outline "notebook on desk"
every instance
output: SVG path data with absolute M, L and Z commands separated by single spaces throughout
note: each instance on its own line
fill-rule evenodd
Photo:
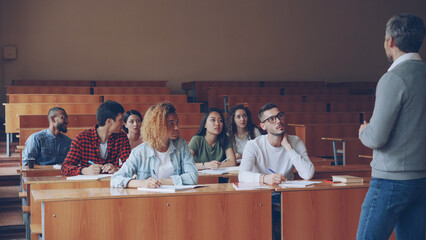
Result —
M 205 170 L 201 170 L 198 172 L 202 174 L 215 175 L 219 175 L 228 173 L 228 170 L 226 169 L 217 169 L 215 170 L 211 169 L 207 169 Z
M 206 185 L 184 185 L 180 186 L 168 185 L 163 185 L 158 188 L 138 188 L 139 191 L 159 192 L 164 193 L 174 193 L 174 192 L 186 190 L 191 189 L 208 186 Z
M 239 182 L 237 183 L 233 183 L 233 185 L 234 189 L 238 191 L 239 190 L 247 190 L 264 189 L 268 189 L 269 187 L 265 185 L 258 183 L 243 183 Z
M 316 181 L 296 180 L 292 181 L 286 181 L 278 185 L 283 188 L 303 188 L 314 185 L 321 182 Z
M 110 177 L 114 174 L 100 174 L 96 175 L 79 175 L 67 177 L 66 180 L 92 180 L 106 178 Z
M 363 183 L 364 179 L 362 177 L 358 177 L 347 175 L 333 175 L 332 178 L 333 182 L 351 183 Z

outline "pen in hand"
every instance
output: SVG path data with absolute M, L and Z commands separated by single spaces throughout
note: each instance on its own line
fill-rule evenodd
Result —
M 279 174 L 280 176 L 280 183 L 284 181 L 288 181 L 287 180 L 283 175 Z M 277 173 L 273 170 L 269 168 L 268 169 L 271 173 L 275 174 Z
M 221 162 L 220 161 L 220 165 L 221 165 L 228 161 L 229 159 L 229 157 L 225 159 Z
M 154 182 L 155 188 L 161 187 L 159 186 L 161 185 L 160 182 L 156 179 L 158 179 L 158 176 L 154 169 L 152 170 L 153 174 L 152 179 Z

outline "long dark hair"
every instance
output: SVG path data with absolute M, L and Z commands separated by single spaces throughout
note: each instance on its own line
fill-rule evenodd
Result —
M 219 113 L 219 114 L 222 119 L 223 123 L 223 127 L 221 132 L 217 137 L 217 142 L 219 142 L 219 146 L 222 147 L 226 146 L 225 145 L 226 139 L 227 138 L 226 133 L 225 120 L 223 114 L 223 113 L 220 109 L 214 108 L 210 108 L 203 116 L 201 120 L 200 126 L 197 132 L 196 131 L 196 135 L 201 136 L 205 136 L 206 134 L 206 130 L 205 126 L 208 116 L 209 118 L 210 113 L 215 112 Z
M 247 115 L 247 124 L 244 130 L 245 131 L 247 132 L 250 139 L 254 139 L 256 137 L 255 134 L 255 129 L 259 129 L 258 128 L 257 126 L 253 124 L 252 118 L 250 110 L 246 107 L 244 105 L 240 104 L 233 107 L 231 109 L 227 117 L 227 133 L 234 147 L 235 145 L 235 135 L 237 132 L 237 127 L 235 123 L 235 115 L 236 111 L 241 109 L 245 111 Z
M 128 118 L 132 115 L 137 115 L 141 120 L 141 124 L 143 120 L 141 113 L 139 111 L 135 110 L 130 110 L 126 112 L 123 117 L 124 123 L 127 123 Z M 126 133 L 128 133 L 128 129 L 123 125 L 123 128 Z

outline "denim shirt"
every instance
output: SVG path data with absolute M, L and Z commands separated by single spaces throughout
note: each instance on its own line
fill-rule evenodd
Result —
M 137 174 L 137 180 L 145 180 L 151 177 L 155 177 L 154 172 L 158 173 L 160 161 L 156 156 L 154 149 L 145 142 L 134 148 L 126 162 L 122 165 L 121 169 L 112 176 L 111 181 L 111 187 L 121 187 L 125 188 L 134 174 Z M 174 170 L 174 174 L 171 177 L 173 181 L 174 185 L 188 185 L 197 184 L 198 180 L 198 172 L 194 162 L 193 157 L 185 140 L 181 138 L 174 140 L 170 140 L 170 145 L 169 150 L 171 162 Z
M 72 140 L 67 136 L 61 133 L 57 137 L 48 129 L 43 130 L 33 134 L 28 138 L 25 144 L 25 148 L 22 154 L 22 158 L 23 166 L 26 166 L 28 163 L 27 158 L 35 158 L 35 163 L 41 165 L 47 165 L 62 164 L 70 148 L 71 142 Z

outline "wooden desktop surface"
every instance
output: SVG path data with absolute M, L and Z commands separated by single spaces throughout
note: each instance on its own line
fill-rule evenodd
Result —
M 23 177 L 27 177 L 46 176 L 53 176 L 60 175 L 61 173 L 61 169 L 55 169 L 54 170 L 53 165 L 38 165 L 36 164 L 33 169 L 31 169 L 27 166 L 21 166 L 20 169 L 20 173 L 21 173 Z
M 276 188 L 276 191 L 281 191 L 281 227 L 282 239 L 305 239 L 326 240 L 355 239 L 363 201 L 369 186 L 369 178 L 365 178 L 366 182 L 359 184 L 334 184 L 322 182 L 311 187 L 303 188 Z
M 207 187 L 165 194 L 163 193 L 145 192 L 134 189 L 106 188 L 78 189 L 38 190 L 32 191 L 35 201 L 43 202 L 44 219 L 42 228 L 45 239 L 271 239 L 272 235 L 271 198 L 272 189 L 263 189 L 251 191 L 235 191 L 231 184 L 212 184 Z

